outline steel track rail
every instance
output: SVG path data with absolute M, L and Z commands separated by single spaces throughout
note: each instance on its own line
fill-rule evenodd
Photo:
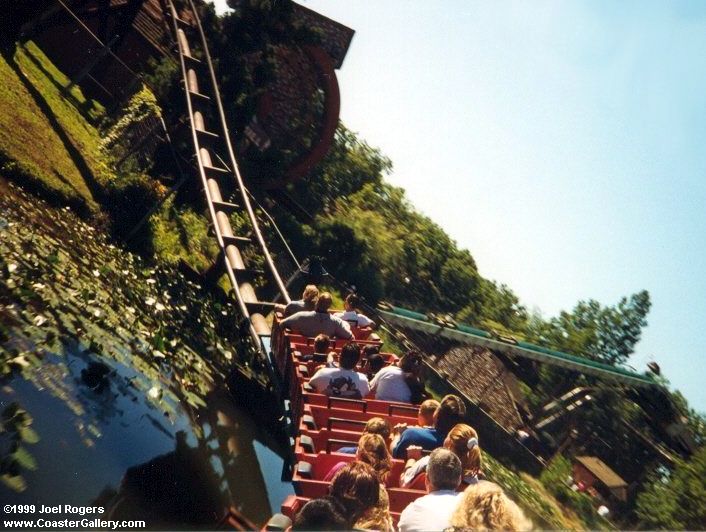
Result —
M 263 315 L 263 309 L 271 308 L 272 304 L 258 299 L 256 292 L 250 281 L 257 274 L 266 273 L 248 269 L 237 244 L 250 242 L 251 238 L 234 235 L 228 215 L 233 212 L 243 212 L 247 215 L 252 233 L 268 268 L 270 277 L 278 288 L 285 303 L 291 300 L 285 285 L 278 272 L 262 234 L 239 169 L 229 136 L 229 132 L 207 43 L 197 11 L 192 0 L 186 2 L 196 22 L 196 45 L 201 49 L 203 60 L 193 56 L 187 32 L 193 31 L 194 27 L 180 18 L 172 0 L 166 0 L 179 53 L 179 58 L 194 150 L 212 224 L 223 258 L 225 269 L 241 314 L 249 320 L 249 334 L 256 348 L 267 356 L 271 331 Z M 226 183 L 226 179 L 233 180 L 242 201 L 242 207 L 223 200 L 220 186 Z M 217 123 L 209 125 L 214 131 L 207 128 L 203 112 L 214 105 L 218 116 Z M 230 168 L 216 165 L 214 161 L 223 160 L 217 151 L 212 147 L 219 144 L 226 150 Z M 199 75 L 208 73 L 207 84 L 211 89 L 206 91 Z
M 246 188 L 240 172 L 230 138 L 229 130 L 219 92 L 218 85 L 212 65 L 210 54 L 201 23 L 192 0 L 188 0 L 196 20 L 204 52 L 206 57 L 213 90 L 225 141 L 233 173 L 236 178 L 241 197 L 248 214 L 254 232 L 273 279 L 274 279 L 280 292 L 287 303 L 291 301 L 285 284 L 281 278 L 260 230 L 259 225 L 249 198 L 249 194 Z

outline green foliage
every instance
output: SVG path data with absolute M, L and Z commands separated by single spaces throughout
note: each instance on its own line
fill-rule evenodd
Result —
M 311 254 L 323 258 L 330 273 L 337 279 L 343 279 L 359 288 L 359 292 L 365 297 L 374 301 L 382 297 L 381 279 L 377 276 L 377 265 L 371 260 L 367 243 L 358 238 L 353 230 L 340 220 L 332 219 L 326 219 L 317 225 L 316 230 L 308 228 L 306 233 L 312 243 Z
M 520 476 L 504 466 L 485 452 L 484 457 L 484 469 L 487 479 L 500 485 L 512 500 L 516 502 L 533 522 L 534 526 L 538 529 L 577 529 L 577 523 L 569 519 L 549 494 L 542 489 L 540 484 L 530 477 Z
M 179 65 L 172 57 L 163 57 L 158 60 L 154 58 L 150 58 L 148 62 L 148 70 L 144 76 L 144 80 L 154 94 L 156 99 L 163 104 L 170 103 L 171 97 L 175 97 L 182 96 L 179 100 L 180 104 L 184 102 L 183 92 L 180 85 L 181 75 Z
M 101 207 L 108 213 L 114 233 L 121 237 L 126 236 L 156 202 L 164 197 L 166 190 L 164 186 L 144 173 L 144 168 L 122 173 L 113 172 L 108 149 L 125 148 L 140 140 L 132 135 L 133 126 L 148 117 L 160 115 L 160 109 L 152 92 L 144 87 L 132 97 L 116 122 L 109 126 L 103 140 L 97 128 L 87 122 L 82 105 L 87 108 L 89 103 L 75 85 L 68 94 L 64 89 L 70 82 L 33 43 L 29 42 L 23 47 L 17 47 L 11 64 L 0 56 L 0 70 L 5 81 L 0 88 L 0 168 L 4 175 L 40 191 L 59 204 L 67 204 L 96 216 L 102 216 Z M 214 255 L 212 239 L 206 235 L 206 220 L 187 208 L 184 214 L 178 213 L 155 222 L 151 230 L 144 233 L 137 247 L 149 255 L 156 249 L 159 257 L 173 262 L 176 257 L 184 257 L 196 267 L 204 266 L 210 262 L 209 257 Z M 170 69 L 165 63 L 160 70 L 167 79 Z
M 16 49 L 14 61 L 26 79 L 35 89 L 33 96 L 40 108 L 39 113 L 47 116 L 53 130 L 58 134 L 87 186 L 95 196 L 100 196 L 99 188 L 113 178 L 113 174 L 103 149 L 100 134 L 96 127 L 89 123 L 82 109 L 74 104 L 73 99 L 67 98 L 66 88 L 69 84 L 69 80 L 59 72 L 38 47 L 34 43 L 30 42 Z
M 313 215 L 334 207 L 336 200 L 345 198 L 359 191 L 367 184 L 372 184 L 378 187 L 382 184 L 384 176 L 392 170 L 392 162 L 377 149 L 370 146 L 340 122 L 331 148 L 320 164 L 301 180 L 292 183 L 289 187 L 290 193 L 295 196 L 301 205 Z
M 61 98 L 53 80 L 41 71 L 30 57 L 39 58 L 44 66 L 48 61 L 31 42 L 26 49 L 19 48 L 12 60 L 4 56 L 0 57 L 0 73 L 4 82 L 0 86 L 0 168 L 5 175 L 26 184 L 63 203 L 87 207 L 89 211 L 97 211 L 97 206 L 93 192 L 86 183 L 73 153 L 64 141 L 68 139 L 55 129 L 55 121 L 62 116 L 61 123 L 76 125 L 76 121 L 67 117 L 78 113 L 68 102 Z M 52 116 L 46 116 L 42 109 L 50 97 L 41 98 L 41 94 L 52 94 Z M 94 129 L 96 143 L 100 140 Z
M 475 262 L 468 250 L 461 250 L 437 224 L 415 210 L 406 198 L 403 190 L 386 184 L 383 177 L 392 169 L 392 163 L 377 150 L 358 138 L 356 134 L 340 124 L 331 149 L 320 165 L 306 178 L 290 185 L 287 192 L 316 219 L 304 232 L 286 231 L 302 255 L 318 254 L 326 259 L 326 266 L 336 277 L 356 285 L 363 294 L 373 301 L 383 297 L 398 304 L 423 310 L 456 314 L 472 324 L 481 324 L 483 320 L 493 319 L 510 330 L 523 330 L 526 312 L 509 288 L 484 279 L 478 274 Z
M 438 311 L 451 312 L 474 297 L 478 284 L 478 275 L 470 254 L 458 250 L 454 242 L 431 220 L 415 211 L 407 201 L 402 190 L 383 183 L 379 184 L 368 182 L 358 191 L 346 197 L 336 200 L 328 215 L 320 215 L 314 228 L 337 226 L 348 228 L 360 245 L 359 254 L 368 251 L 367 256 L 360 255 L 363 263 L 369 260 L 377 277 L 368 280 L 381 287 L 389 300 L 410 306 Z
M 649 479 L 648 486 L 637 498 L 636 512 L 641 526 L 647 529 L 700 530 L 706 529 L 706 473 L 706 447 L 702 447 L 687 461 L 678 461 L 674 470 L 670 473 L 662 474 L 658 471 L 654 472 Z
M 281 59 L 284 50 L 294 54 L 301 46 L 320 42 L 318 33 L 292 19 L 292 2 L 288 0 L 274 2 L 255 0 L 233 2 L 233 11 L 220 18 L 216 18 L 211 7 L 203 9 L 202 22 L 209 30 L 209 40 L 212 56 L 217 58 L 216 73 L 225 104 L 225 112 L 232 130 L 242 132 L 255 116 L 260 99 L 276 76 L 278 67 L 284 66 Z M 318 136 L 317 128 L 307 121 L 298 122 L 293 118 L 286 126 L 290 133 L 289 138 L 281 136 L 266 150 L 253 149 L 241 152 L 241 165 L 250 179 L 278 177 L 309 148 Z M 320 116 L 323 111 L 320 100 L 300 102 L 310 112 Z
M 188 208 L 175 209 L 172 200 L 168 200 L 162 209 L 150 218 L 150 225 L 155 256 L 161 261 L 171 264 L 176 264 L 181 258 L 198 271 L 204 270 L 211 265 L 212 258 L 217 255 L 217 245 L 215 241 L 208 233 L 208 223 L 205 217 Z
M 93 124 L 98 124 L 106 118 L 105 109 L 101 103 L 91 99 L 85 98 L 79 85 L 71 85 L 70 79 L 66 76 L 53 64 L 33 41 L 27 41 L 17 51 L 16 58 L 21 61 L 24 66 L 29 67 L 27 60 L 30 60 L 41 72 L 46 79 L 62 90 L 63 95 L 80 113 L 83 117 Z M 29 72 L 34 69 L 30 68 L 26 71 Z M 40 74 L 37 78 L 42 79 Z
M 695 445 L 699 447 L 706 446 L 706 417 L 692 408 L 690 408 L 686 399 L 679 391 L 670 392 L 670 398 L 677 412 L 686 419 L 686 423 L 695 442 Z
M 160 110 L 153 93 L 144 87 L 133 96 L 116 122 L 109 127 L 103 141 L 98 130 L 88 122 L 78 105 L 87 104 L 78 87 L 72 87 L 70 94 L 63 90 L 70 82 L 34 44 L 30 42 L 16 49 L 13 66 L 0 57 L 0 68 L 5 82 L 0 89 L 0 138 L 0 163 L 4 174 L 46 192 L 54 200 L 98 213 L 101 203 L 109 215 L 116 235 L 125 236 L 155 203 L 165 195 L 166 189 L 157 181 L 137 170 L 118 175 L 111 168 L 112 162 L 106 150 L 120 145 L 124 148 L 140 140 L 134 136 L 133 126 L 149 116 L 159 116 Z
M 37 462 L 26 446 L 38 443 L 40 438 L 31 426 L 33 422 L 32 416 L 16 402 L 7 405 L 0 414 L 0 429 L 2 448 L 2 453 L 0 457 L 0 481 L 14 491 L 21 492 L 25 490 L 27 485 L 22 473 L 24 469 L 32 471 L 37 470 Z
M 580 301 L 571 312 L 563 312 L 556 318 L 544 323 L 539 323 L 537 329 L 533 331 L 534 339 L 543 345 L 548 345 L 560 350 L 585 356 L 594 360 L 610 364 L 620 364 L 626 362 L 640 338 L 642 329 L 647 325 L 646 317 L 651 305 L 648 291 L 642 291 L 627 297 L 623 297 L 616 306 L 604 307 L 594 300 Z
M 611 466 L 620 476 L 628 480 L 640 478 L 658 463 L 658 456 L 655 450 L 644 442 L 636 433 L 658 442 L 662 440 L 652 429 L 644 412 L 622 390 L 603 388 L 592 391 L 592 405 L 582 411 L 577 426 L 579 433 L 577 441 L 581 442 L 581 449 L 584 454 L 595 455 Z
M 572 476 L 571 461 L 560 455 L 553 459 L 540 476 L 540 480 L 545 487 L 560 503 L 573 510 L 587 527 L 594 530 L 598 529 L 613 528 L 610 523 L 596 513 L 593 500 L 587 494 L 572 490 L 567 483 Z
M 120 237 L 126 237 L 135 226 L 145 215 L 153 205 L 164 197 L 166 190 L 159 182 L 142 173 L 130 173 L 119 177 L 111 181 L 105 189 L 105 203 L 113 225 L 113 232 Z
M 122 111 L 119 119 L 107 129 L 103 141 L 104 146 L 109 149 L 113 149 L 118 145 L 124 148 L 128 148 L 130 144 L 139 142 L 141 139 L 135 137 L 134 132 L 134 127 L 145 120 L 154 117 L 160 117 L 161 111 L 155 96 L 146 86 L 142 86 L 140 90 L 132 96 L 127 104 Z
M 508 334 L 516 334 L 526 329 L 528 317 L 525 307 L 520 304 L 517 296 L 504 284 L 499 285 L 494 281 L 480 279 L 479 298 L 468 302 L 456 316 L 459 321 L 476 325 L 483 325 Z

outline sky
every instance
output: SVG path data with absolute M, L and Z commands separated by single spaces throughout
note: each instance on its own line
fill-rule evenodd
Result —
M 607 306 L 645 288 L 653 301 L 648 323 L 629 365 L 643 372 L 648 361 L 657 361 L 674 388 L 683 392 L 693 408 L 706 413 L 706 359 L 699 340 L 706 323 L 706 2 L 608 1 L 525 1 L 299 0 L 304 5 L 356 30 L 339 75 L 342 122 L 394 161 L 389 182 L 404 188 L 413 205 L 444 228 L 460 246 L 470 250 L 482 275 L 508 285 L 528 309 L 540 311 L 546 319 L 590 297 Z M 217 9 L 223 9 L 225 0 L 216 0 Z

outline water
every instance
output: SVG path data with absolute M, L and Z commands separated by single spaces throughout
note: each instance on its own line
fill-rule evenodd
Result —
M 6 504 L 105 506 L 104 519 L 145 519 L 149 528 L 184 528 L 213 527 L 228 506 L 235 507 L 255 524 L 260 526 L 292 489 L 280 480 L 282 461 L 278 441 L 238 406 L 224 385 L 230 366 L 244 357 L 235 333 L 233 308 L 228 302 L 215 300 L 176 271 L 149 267 L 135 257 L 108 244 L 100 234 L 65 210 L 54 210 L 15 188 L 0 184 L 0 420 L 0 499 Z

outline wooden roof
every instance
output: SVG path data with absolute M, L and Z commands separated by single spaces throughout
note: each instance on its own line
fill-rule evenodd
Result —
M 308 28 L 315 28 L 321 33 L 322 37 L 320 45 L 332 59 L 336 70 L 340 68 L 346 55 L 355 31 L 350 28 L 302 5 L 292 1 L 293 14 L 292 15 L 294 21 L 299 23 Z
M 598 458 L 590 456 L 577 456 L 574 460 L 582 465 L 607 487 L 611 489 L 622 488 L 627 487 L 628 483 L 624 480 L 607 465 Z
M 448 381 L 472 401 L 480 406 L 499 424 L 511 432 L 522 425 L 523 421 L 515 405 L 515 401 L 511 389 L 508 385 L 514 378 L 510 373 L 506 371 L 501 361 L 497 359 L 490 350 L 482 347 L 457 346 L 450 349 L 440 356 L 436 362 L 436 368 L 448 375 Z

